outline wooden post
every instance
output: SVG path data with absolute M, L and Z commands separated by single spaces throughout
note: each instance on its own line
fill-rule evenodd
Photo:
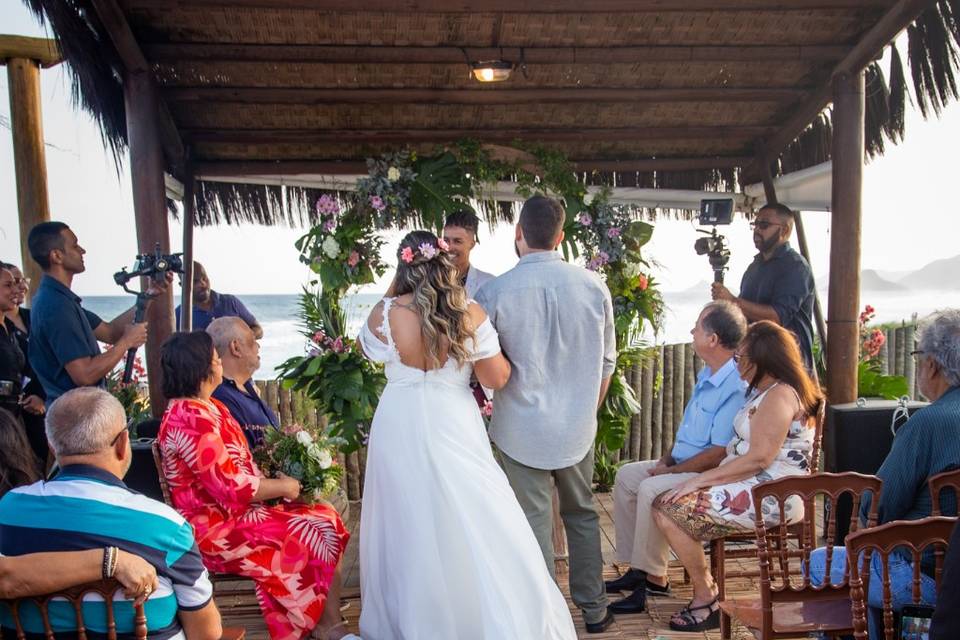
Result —
M 637 455 L 639 460 L 652 460 L 652 430 L 654 407 L 653 394 L 656 372 L 656 351 L 647 355 L 642 362 L 640 399 L 643 410 L 641 414 L 641 434 L 640 445 Z
M 660 447 L 663 455 L 669 452 L 672 441 L 674 426 L 673 422 L 674 418 L 673 403 L 674 394 L 673 389 L 674 380 L 673 373 L 673 359 L 674 353 L 672 345 L 664 345 L 662 360 L 662 383 L 660 391 L 662 402 L 662 412 L 660 438 Z
M 651 435 L 651 459 L 659 459 L 662 455 L 662 438 L 664 407 L 664 388 L 666 384 L 667 377 L 664 371 L 666 349 L 661 344 L 655 352 L 655 358 L 652 369 L 652 377 L 651 382 L 656 388 L 654 396 Z M 658 377 L 660 382 L 657 386 Z
M 195 179 L 192 165 L 188 164 L 184 184 L 183 209 L 183 237 L 182 244 L 184 272 L 182 277 L 181 298 L 181 311 L 179 331 L 192 332 L 192 313 L 193 303 L 192 298 L 193 266 L 194 246 L 193 248 Z
M 674 354 L 672 363 L 673 367 L 673 415 L 671 427 L 669 431 L 669 441 L 665 440 L 664 446 L 671 450 L 675 439 L 675 435 L 682 421 L 685 406 L 684 391 L 685 378 L 684 373 L 685 361 L 684 344 L 675 344 L 671 346 Z
M 32 281 L 30 294 L 34 293 L 42 275 L 39 265 L 30 258 L 27 242 L 29 231 L 37 224 L 50 220 L 41 108 L 39 64 L 31 59 L 15 58 L 7 61 L 13 146 L 22 257 L 21 264 L 24 275 Z
M 169 253 L 170 246 L 164 183 L 164 162 L 158 126 L 159 118 L 159 97 L 149 72 L 126 73 L 124 84 L 124 92 L 134 208 L 139 253 L 152 253 L 158 244 L 162 253 Z M 154 299 L 149 307 L 146 318 L 149 328 L 146 350 L 146 357 L 152 413 L 159 418 L 166 408 L 166 400 L 163 394 L 159 356 L 160 346 L 173 331 L 172 287 L 166 293 Z
M 857 397 L 858 333 L 860 262 L 862 181 L 864 154 L 864 74 L 859 72 L 854 74 L 844 73 L 837 74 L 833 81 L 834 102 L 832 156 L 833 163 L 829 299 L 828 304 L 827 387 L 829 401 L 834 404 L 854 401 Z

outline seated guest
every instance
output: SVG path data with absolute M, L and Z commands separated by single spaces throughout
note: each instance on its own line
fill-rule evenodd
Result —
M 896 433 L 889 453 L 877 473 L 883 484 L 878 507 L 878 524 L 899 520 L 913 520 L 931 516 L 932 504 L 927 482 L 928 477 L 960 466 L 960 310 L 951 309 L 934 313 L 919 324 L 918 349 L 912 353 L 917 357 L 916 377 L 920 391 L 932 404 L 915 412 Z M 914 572 L 908 555 L 891 555 L 889 562 L 892 604 L 896 611 L 911 603 Z M 932 548 L 922 556 L 920 581 L 923 600 L 929 605 L 935 601 L 934 556 Z M 878 554 L 873 555 L 867 605 L 876 609 L 882 607 L 882 565 Z M 823 582 L 826 569 L 826 549 L 820 548 L 811 553 L 810 564 L 811 581 L 817 585 Z M 846 561 L 845 547 L 834 547 L 830 580 L 834 583 L 842 582 Z M 941 513 L 946 516 L 957 516 L 957 504 L 953 492 L 945 491 L 941 497 Z M 871 496 L 866 495 L 861 506 L 861 519 L 865 520 L 871 504 Z M 870 615 L 869 620 L 873 629 L 876 615 Z
M 48 594 L 74 586 L 102 579 L 105 560 L 109 560 L 111 554 L 116 555 L 116 564 L 112 576 L 123 586 L 126 597 L 142 604 L 149 594 L 156 592 L 159 586 L 156 569 L 140 557 L 114 547 L 115 551 L 110 551 L 106 548 L 98 548 L 81 551 L 50 552 L 34 553 L 18 556 L 0 556 L 0 598 L 9 599 Z
M 932 619 L 929 640 L 954 640 L 960 636 L 960 616 L 956 615 L 960 608 L 960 524 L 955 526 L 949 542 L 949 546 L 943 565 L 943 575 L 937 599 L 936 608 Z
M 21 419 L 26 429 L 26 435 L 35 454 L 41 463 L 45 463 L 49 453 L 44 430 L 45 392 L 27 358 L 23 371 L 24 377 Z M 12 264 L 0 263 L 0 268 L 8 269 L 12 275 L 17 291 L 14 308 L 7 310 L 3 318 L 7 332 L 15 337 L 21 352 L 26 356 L 29 352 L 30 310 L 21 306 L 24 302 L 29 288 L 30 282 L 18 267 Z
M 155 592 L 147 585 L 145 609 L 149 637 L 169 638 L 183 631 L 188 640 L 217 640 L 222 632 L 220 616 L 212 597 L 212 588 L 189 523 L 170 507 L 128 489 L 121 480 L 131 466 L 132 452 L 124 411 L 120 402 L 104 390 L 88 387 L 69 391 L 51 405 L 46 422 L 47 436 L 62 472 L 53 480 L 13 489 L 0 500 L 0 555 L 13 556 L 39 552 L 109 548 L 102 567 L 105 578 L 115 575 L 114 547 L 147 557 L 158 569 L 159 586 Z M 74 630 L 76 622 L 70 602 L 50 602 L 51 617 L 59 621 L 61 631 Z M 134 622 L 131 609 L 118 608 L 117 629 L 123 635 L 133 634 Z M 30 633 L 43 633 L 41 618 L 24 615 L 20 617 Z M 91 599 L 83 608 L 102 611 L 87 620 L 90 627 L 105 617 L 101 603 Z
M 202 332 L 172 334 L 160 351 L 164 395 L 171 399 L 165 413 L 158 438 L 174 506 L 193 524 L 204 561 L 211 570 L 245 576 L 254 580 L 258 598 L 272 640 L 298 640 L 312 631 L 324 639 L 338 640 L 347 636 L 340 617 L 340 583 L 339 562 L 349 537 L 338 513 L 328 504 L 307 505 L 295 502 L 301 493 L 298 481 L 285 475 L 271 480 L 260 475 L 241 429 L 226 407 L 211 396 L 222 381 L 221 363 L 209 334 Z M 280 498 L 285 500 L 272 506 L 264 502 Z
M 263 338 L 263 330 L 253 315 L 237 297 L 232 295 L 219 293 L 211 289 L 209 279 L 204 267 L 198 262 L 194 261 L 192 299 L 193 303 L 192 318 L 192 331 L 204 331 L 212 321 L 221 317 L 239 317 L 252 329 L 257 339 Z M 179 304 L 175 309 L 177 326 L 180 327 L 181 306 Z
M 702 542 L 732 534 L 753 531 L 755 526 L 755 510 L 750 489 L 763 482 L 783 477 L 808 473 L 815 432 L 815 417 L 823 399 L 807 372 L 796 340 L 789 331 L 770 321 L 761 321 L 750 325 L 734 356 L 741 378 L 748 382 L 747 400 L 734 419 L 734 438 L 727 446 L 727 456 L 717 467 L 698 474 L 677 487 L 662 494 L 655 504 L 654 520 L 688 572 L 693 586 L 693 599 L 670 619 L 670 628 L 679 631 L 697 631 L 719 627 L 718 590 L 707 564 Z M 797 495 L 785 501 L 784 510 L 788 523 L 795 523 L 803 517 L 803 503 Z M 779 509 L 773 508 L 767 519 L 770 525 L 779 523 Z
M 27 440 L 22 423 L 7 410 L 0 408 L 0 497 L 13 488 L 34 483 L 42 478 L 41 467 Z
M 669 548 L 659 529 L 653 522 L 652 505 L 658 495 L 691 479 L 698 473 L 716 467 L 726 455 L 726 446 L 733 437 L 733 420 L 744 402 L 746 385 L 739 375 L 732 356 L 746 331 L 746 320 L 738 307 L 726 301 L 714 301 L 703 309 L 692 331 L 694 350 L 705 362 L 686 408 L 671 452 L 660 459 L 626 464 L 618 471 L 613 492 L 616 536 L 616 562 L 622 564 L 629 563 L 630 569 L 620 578 L 606 583 L 607 592 L 614 593 L 627 589 L 635 590 L 630 596 L 609 606 L 616 613 L 636 613 L 644 610 L 646 594 L 662 595 L 670 593 L 667 575 Z
M 278 429 L 280 425 L 276 415 L 260 398 L 252 378 L 260 365 L 260 346 L 254 333 L 244 321 L 235 317 L 216 318 L 207 328 L 222 362 L 223 381 L 211 395 L 226 406 L 243 431 L 251 448 L 255 448 L 263 442 L 265 428 Z

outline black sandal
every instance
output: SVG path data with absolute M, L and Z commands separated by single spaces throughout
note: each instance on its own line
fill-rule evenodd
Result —
M 686 606 L 675 614 L 671 619 L 669 625 L 672 630 L 684 632 L 702 631 L 715 629 L 720 627 L 720 607 L 713 608 L 718 603 L 719 595 L 707 604 L 695 607 L 692 607 L 692 601 Z M 693 612 L 707 609 L 710 613 L 706 618 L 698 619 Z M 678 623 L 677 620 L 683 621 Z

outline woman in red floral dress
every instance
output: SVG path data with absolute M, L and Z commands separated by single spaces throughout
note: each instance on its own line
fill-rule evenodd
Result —
M 165 473 L 170 485 L 173 505 L 192 525 L 206 567 L 212 571 L 246 576 L 254 580 L 258 599 L 272 640 L 299 640 L 314 630 L 316 637 L 333 640 L 349 637 L 341 623 L 339 593 L 340 586 L 339 561 L 350 536 L 336 510 L 327 504 L 307 505 L 293 502 L 301 492 L 297 480 L 284 476 L 277 479 L 264 478 L 255 464 L 243 432 L 224 405 L 210 396 L 222 380 L 222 366 L 209 335 L 204 332 L 176 333 L 164 343 L 161 353 L 164 393 L 170 399 L 158 434 Z M 265 501 L 280 498 L 285 501 L 275 506 L 267 505 Z

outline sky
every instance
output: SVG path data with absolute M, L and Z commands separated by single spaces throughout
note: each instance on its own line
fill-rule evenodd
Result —
M 960 254 L 958 243 L 955 146 L 960 137 L 960 107 L 953 104 L 938 118 L 924 121 L 916 110 L 907 112 L 907 140 L 864 167 L 862 268 L 896 272 L 915 270 L 934 260 Z M 136 249 L 128 163 L 118 168 L 102 144 L 98 127 L 87 114 L 71 104 L 69 79 L 64 64 L 41 72 L 42 103 L 51 217 L 71 225 L 87 253 L 87 271 L 73 281 L 79 295 L 114 295 L 122 293 L 112 280 L 112 273 L 132 264 Z M 206 265 L 214 289 L 238 294 L 299 292 L 309 275 L 299 261 L 293 243 L 306 230 L 241 224 L 195 230 L 195 256 Z M 696 225 L 692 222 L 658 219 L 647 256 L 656 263 L 651 273 L 665 290 L 684 290 L 713 278 L 705 257 L 695 255 Z M 0 259 L 21 264 L 7 76 L 0 71 Z M 481 229 L 481 242 L 472 255 L 475 266 L 498 275 L 515 265 L 512 226 L 502 226 L 493 231 Z M 827 275 L 830 240 L 829 213 L 809 212 L 804 217 L 814 273 L 819 277 Z M 0 0 L 0 33 L 48 37 L 20 0 Z M 728 282 L 736 283 L 755 253 L 747 224 L 742 218 L 725 230 L 732 252 Z M 170 220 L 171 247 L 181 251 L 182 229 L 178 221 Z M 393 250 L 401 234 L 387 234 L 388 248 Z M 390 273 L 369 290 L 384 291 Z

